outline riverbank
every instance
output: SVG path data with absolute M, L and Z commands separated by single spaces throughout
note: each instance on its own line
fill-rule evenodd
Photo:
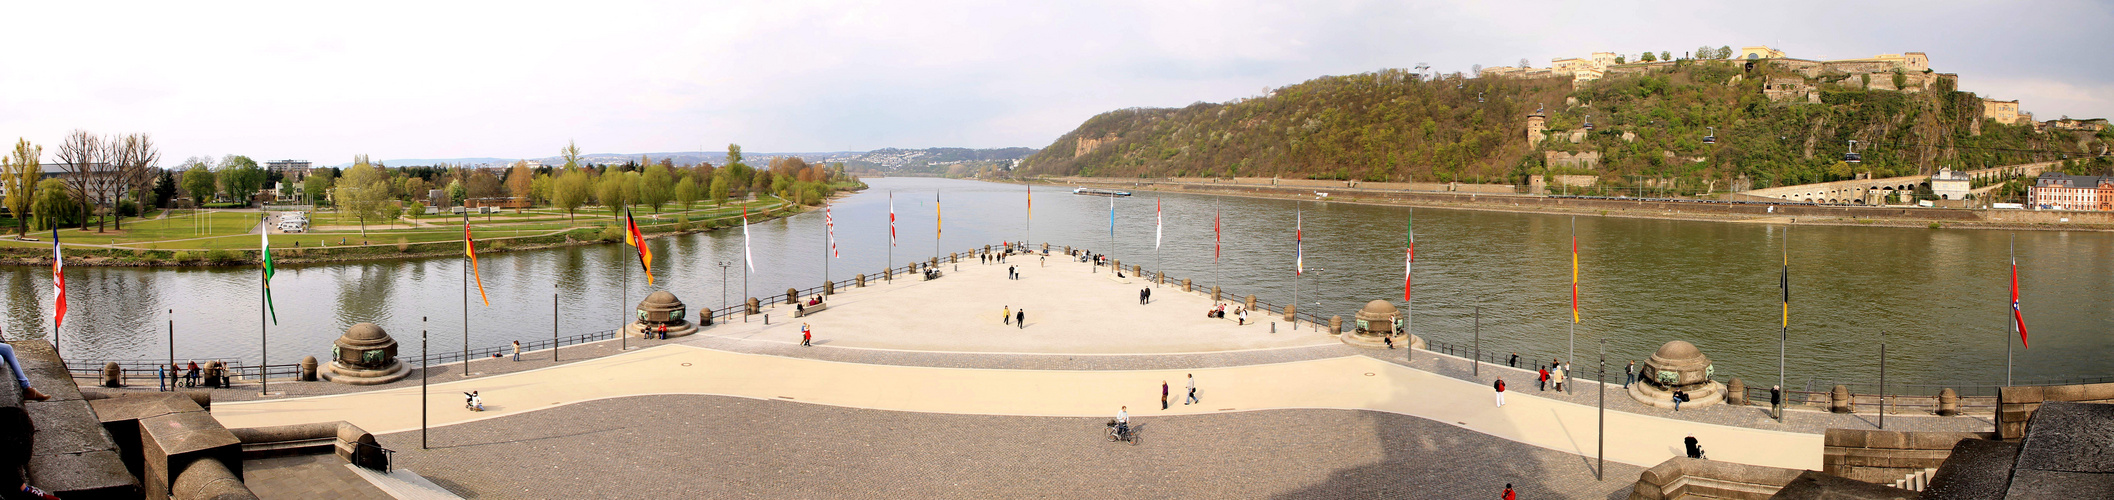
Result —
M 397 233 L 376 230 L 364 244 L 329 246 L 274 246 L 274 263 L 281 266 L 309 264 L 461 256 L 463 251 L 462 239 L 413 243 Z M 253 265 L 259 260 L 258 249 L 212 249 L 166 250 L 115 246 L 95 248 L 62 248 L 68 266 L 118 267 L 204 267 Z M 480 238 L 479 252 L 486 255 L 498 253 L 563 247 L 622 243 L 622 232 L 610 230 L 617 225 L 604 223 L 564 228 L 529 236 Z M 649 239 L 710 231 L 740 225 L 740 215 L 724 215 L 699 221 L 662 219 L 657 223 L 642 223 L 639 228 Z M 48 244 L 0 247 L 0 265 L 47 265 L 51 262 Z M 807 207 L 785 202 L 749 214 L 751 223 L 792 216 L 808 211 Z M 373 241 L 393 237 L 396 241 Z
M 1278 185 L 1210 179 L 1148 179 L 1053 177 L 1029 179 L 1044 185 L 1279 199 L 1563 215 L 1588 215 L 1653 219 L 1778 224 L 2027 230 L 2114 231 L 2114 213 L 2089 212 L 1932 208 L 1897 206 L 1839 206 L 1769 203 L 1765 202 L 1731 203 L 1703 200 L 1587 198 L 1516 194 L 1503 192 L 1477 192 L 1478 185 L 1453 185 L 1455 191 L 1350 187 L 1339 181 L 1288 181 Z M 1447 189 L 1447 184 L 1431 184 L 1434 188 Z

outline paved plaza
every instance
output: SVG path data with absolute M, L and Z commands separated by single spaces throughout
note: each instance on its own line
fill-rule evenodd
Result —
M 1670 413 L 1640 406 L 1614 392 L 1606 418 L 1607 479 L 1592 481 L 1599 414 L 1586 390 L 1573 395 L 1533 392 L 1530 378 L 1516 377 L 1505 408 L 1496 408 L 1486 380 L 1506 369 L 1484 366 L 1482 378 L 1462 374 L 1464 361 L 1421 351 L 1413 364 L 1394 351 L 1353 348 L 1311 329 L 1244 327 L 1202 316 L 1209 299 L 1163 286 L 1147 306 L 1136 302 L 1141 280 L 1118 284 L 1082 263 L 1029 264 L 1023 280 L 1006 280 L 1004 266 L 965 265 L 937 281 L 900 281 L 839 293 L 826 310 L 804 320 L 816 329 L 816 347 L 802 347 L 787 305 L 767 309 L 773 318 L 713 326 L 696 335 L 667 341 L 604 342 L 566 349 L 567 362 L 478 360 L 467 378 L 452 366 L 428 394 L 434 450 L 419 450 L 420 392 L 415 379 L 367 389 L 306 382 L 304 392 L 335 394 L 220 403 L 212 411 L 229 428 L 347 420 L 380 436 L 406 466 L 465 497 L 663 496 L 695 491 L 710 496 L 1075 496 L 1080 493 L 1126 496 L 1447 496 L 1491 494 L 1509 481 L 1538 497 L 1598 498 L 1624 495 L 1640 470 L 1679 454 L 1681 438 L 1695 434 L 1719 461 L 1819 470 L 1822 429 L 1856 417 L 1799 411 L 1788 426 L 1756 418 L 1744 407 Z M 1134 448 L 1105 442 L 1100 425 L 1124 405 L 1145 432 L 1146 442 Z M 996 305 L 1027 306 L 1030 318 L 1026 329 L 999 323 Z M 464 411 L 461 392 L 480 390 L 489 411 Z M 1202 404 L 1182 405 L 1185 379 L 1194 374 Z M 1936 428 L 1983 425 L 1970 419 L 1925 418 Z M 1171 408 L 1159 409 L 1162 381 L 1172 387 Z

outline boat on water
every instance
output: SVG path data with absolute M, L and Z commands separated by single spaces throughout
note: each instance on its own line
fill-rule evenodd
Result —
M 1073 193 L 1079 195 L 1088 195 L 1118 197 L 1126 197 L 1131 196 L 1131 192 L 1090 188 L 1076 188 Z

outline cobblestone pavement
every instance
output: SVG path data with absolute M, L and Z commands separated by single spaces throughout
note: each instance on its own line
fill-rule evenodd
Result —
M 244 483 L 262 500 L 297 499 L 392 500 L 391 496 L 347 468 L 345 461 L 330 453 L 288 456 L 243 461 Z
M 432 430 L 432 450 L 419 450 L 417 431 L 379 436 L 385 446 L 398 450 L 398 463 L 467 498 L 1083 498 L 1087 497 L 1164 498 L 1494 498 L 1509 481 L 1527 498 L 1625 498 L 1642 468 L 1609 462 L 1605 481 L 1594 481 L 1589 458 L 1509 441 L 1440 422 L 1386 413 L 1343 410 L 1280 410 L 1168 417 L 1133 417 L 1144 439 L 1136 446 L 1105 441 L 1104 418 L 1005 417 L 881 411 L 719 396 L 671 395 L 606 399 Z

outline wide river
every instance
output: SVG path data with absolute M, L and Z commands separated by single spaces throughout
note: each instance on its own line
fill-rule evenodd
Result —
M 1765 386 L 1777 376 L 1780 268 L 1787 229 L 1792 283 L 1788 367 L 1791 385 L 1874 382 L 1882 333 L 1887 340 L 1889 381 L 1967 386 L 1992 384 L 2004 378 L 2007 339 L 2014 345 L 2014 376 L 2020 382 L 2114 375 L 2114 285 L 2114 234 L 2091 232 L 2017 231 L 1782 225 L 1418 209 L 1413 330 L 1434 341 L 1469 344 L 1477 306 L 1485 352 L 1516 352 L 1528 360 L 1569 356 L 1571 239 L 1575 223 L 1583 322 L 1576 325 L 1577 365 L 1584 377 L 1600 339 L 1606 338 L 1610 370 L 1643 358 L 1667 340 L 1694 341 L 1715 361 L 1719 376 L 1740 376 Z M 840 257 L 827 262 L 833 279 L 878 272 L 889 260 L 888 219 L 892 193 L 898 235 L 893 264 L 1001 241 L 1023 240 L 1085 247 L 1207 285 L 1221 280 L 1228 291 L 1282 304 L 1291 300 L 1296 279 L 1302 312 L 1349 317 L 1367 301 L 1384 298 L 1401 305 L 1407 208 L 1150 193 L 1114 200 L 1114 235 L 1108 198 L 1073 195 L 1059 187 L 1036 188 L 1030 228 L 1024 186 L 944 179 L 870 179 L 872 189 L 840 200 L 833 208 Z M 611 329 L 650 290 L 673 290 L 694 310 L 741 300 L 744 285 L 756 297 L 821 284 L 826 253 L 822 211 L 750 226 L 755 272 L 745 273 L 741 229 L 652 240 L 658 283 L 646 285 L 627 246 L 607 245 L 491 254 L 480 259 L 490 307 L 470 293 L 470 341 L 478 348 L 551 336 L 554 292 L 559 298 L 557 321 L 564 335 Z M 71 309 L 61 343 L 72 359 L 162 359 L 173 309 L 177 359 L 257 359 L 260 306 L 256 268 L 184 269 L 72 267 L 67 271 Z M 272 283 L 278 322 L 269 329 L 272 363 L 289 363 L 307 354 L 327 359 L 330 342 L 356 322 L 374 322 L 395 335 L 406 358 L 417 356 L 420 328 L 433 332 L 435 353 L 463 349 L 462 258 L 436 258 L 282 267 Z M 1 267 L 7 338 L 49 336 L 52 290 L 48 266 Z M 2014 236 L 2031 349 L 2019 348 L 2010 330 L 2010 258 Z M 1305 276 L 1294 278 L 1294 220 L 1304 217 Z M 1223 251 L 1214 263 L 1213 218 L 1223 213 Z M 934 240 L 935 195 L 944 209 L 944 241 Z M 1164 210 L 1164 233 L 1155 252 L 1155 202 Z

